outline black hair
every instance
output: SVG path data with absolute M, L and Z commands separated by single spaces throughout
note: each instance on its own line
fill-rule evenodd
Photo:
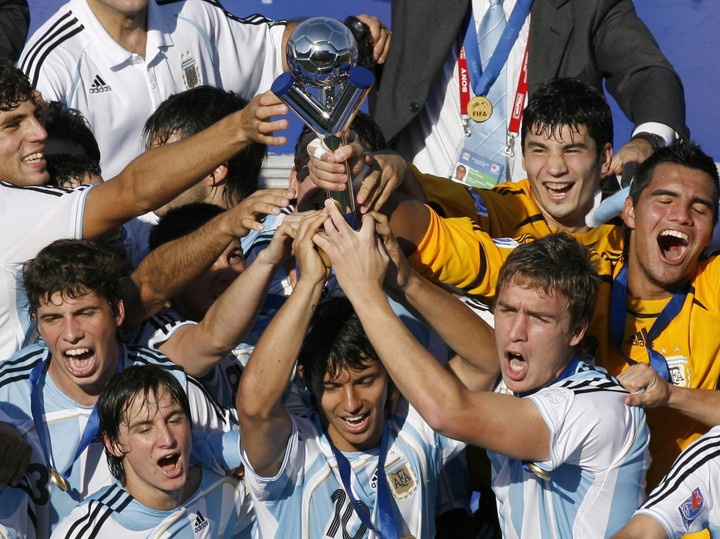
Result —
M 46 168 L 50 177 L 48 184 L 63 187 L 73 188 L 83 184 L 88 175 L 92 175 L 101 176 L 101 169 L 99 163 L 91 157 L 85 155 L 77 154 L 58 153 L 46 156 Z
M 99 164 L 101 160 L 101 153 L 90 124 L 80 111 L 66 106 L 62 103 L 57 101 L 49 101 L 48 106 L 48 112 L 46 117 L 45 126 L 48 136 L 48 141 L 54 139 L 60 142 L 72 144 L 82 149 L 84 155 Z
M 216 122 L 229 115 L 244 108 L 249 103 L 235 93 L 205 85 L 169 96 L 146 121 L 143 131 L 144 146 L 164 144 L 175 134 L 182 139 L 189 137 L 209 127 Z M 258 189 L 258 180 L 262 166 L 267 153 L 267 145 L 254 142 L 227 161 L 228 174 L 224 194 L 224 200 L 228 207 L 236 205 Z
M 149 245 L 152 250 L 166 243 L 185 236 L 193 232 L 226 210 L 216 205 L 207 203 L 198 202 L 180 206 L 167 212 L 151 230 L 149 238 Z
M 563 127 L 567 126 L 577 130 L 582 126 L 586 127 L 589 135 L 596 143 L 599 156 L 604 146 L 613 142 L 613 125 L 611 109 L 601 93 L 581 81 L 570 78 L 556 78 L 544 84 L 530 95 L 527 106 L 524 111 L 521 131 L 522 145 L 524 149 L 527 132 L 557 137 Z
M 367 336 L 349 300 L 341 296 L 327 299 L 318 305 L 313 316 L 298 357 L 299 364 L 303 366 L 303 375 L 307 386 L 312 392 L 313 384 L 322 383 L 326 373 L 333 379 L 339 374 L 342 369 L 363 370 L 369 367 L 371 363 L 379 361 L 379 357 Z
M 0 58 L 0 111 L 5 112 L 9 112 L 15 109 L 22 103 L 26 101 L 30 101 L 35 104 L 37 103 L 31 83 L 25 74 L 19 69 L 7 58 Z

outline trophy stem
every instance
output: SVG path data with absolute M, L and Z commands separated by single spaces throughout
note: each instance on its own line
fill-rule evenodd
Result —
M 328 198 L 331 198 L 339 204 L 341 210 L 346 217 L 355 220 L 355 207 L 351 169 L 346 161 L 345 166 L 348 179 L 347 188 L 343 191 L 326 191 Z M 346 143 L 345 136 L 326 136 L 321 140 L 328 150 L 334 151 Z M 354 226 L 357 223 L 351 222 L 350 224 Z

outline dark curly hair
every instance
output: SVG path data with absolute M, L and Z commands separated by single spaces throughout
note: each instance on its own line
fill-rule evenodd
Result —
M 12 64 L 9 59 L 0 58 L 0 111 L 7 112 L 11 111 L 17 108 L 22 102 L 29 101 L 36 103 L 34 92 L 29 80 L 23 72 Z

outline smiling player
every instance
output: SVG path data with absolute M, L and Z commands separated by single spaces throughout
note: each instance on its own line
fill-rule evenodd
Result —
M 296 537 L 369 537 L 373 529 L 384 537 L 396 536 L 433 537 L 440 467 L 465 445 L 436 434 L 406 402 L 392 413 L 398 394 L 346 298 L 332 298 L 318 305 L 328 270 L 311 240 L 327 216 L 322 214 L 303 220 L 293 246 L 300 268 L 300 280 L 259 340 L 240 381 L 237 403 L 247 484 L 252 496 L 262 537 L 281 537 L 293 529 Z M 305 415 L 291 414 L 282 401 L 297 358 L 302 366 L 304 379 L 317 405 Z

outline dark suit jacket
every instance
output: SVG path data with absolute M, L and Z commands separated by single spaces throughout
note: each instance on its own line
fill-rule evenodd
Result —
M 680 78 L 660 50 L 649 30 L 637 16 L 631 0 L 535 0 L 531 12 L 528 76 L 530 92 L 548 80 L 558 77 L 574 77 L 602 90 L 602 80 L 623 111 L 635 125 L 650 121 L 659 122 L 670 126 L 681 134 L 686 134 L 684 93 Z M 373 115 L 388 141 L 392 142 L 408 125 L 422 108 L 460 31 L 463 19 L 471 0 L 392 0 L 392 44 L 379 86 Z
M 0 0 L 0 57 L 4 57 L 10 59 L 13 63 L 18 59 L 26 39 L 30 21 L 29 16 L 29 8 L 26 0 Z

